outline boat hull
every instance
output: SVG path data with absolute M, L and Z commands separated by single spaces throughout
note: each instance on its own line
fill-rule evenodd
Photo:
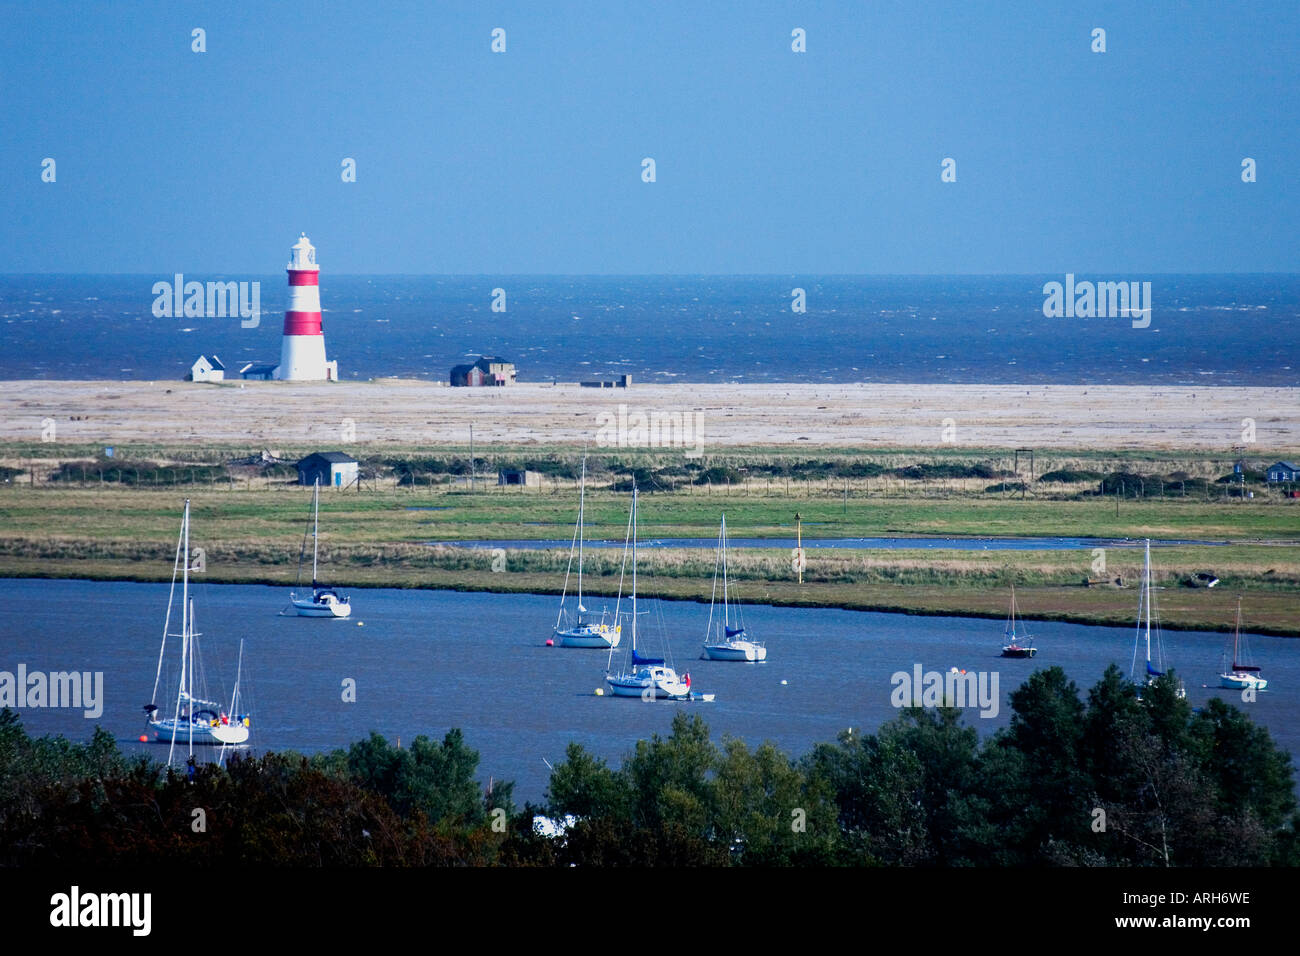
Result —
M 1036 652 L 1036 648 L 1017 647 L 1003 647 L 1001 657 L 1014 658 L 1031 658 L 1035 656 Z
M 678 678 L 675 672 L 668 668 L 657 668 L 650 671 L 643 669 L 631 674 L 608 675 L 606 679 L 613 696 L 646 699 L 690 699 L 690 685 Z
M 767 650 L 764 645 L 748 641 L 734 641 L 717 644 L 704 644 L 704 652 L 708 659 L 721 661 L 760 662 L 766 660 Z
M 621 628 L 614 628 L 604 625 L 592 628 L 575 628 L 564 630 L 556 628 L 555 633 L 555 639 L 561 647 L 610 649 L 618 646 L 621 639 Z
M 247 742 L 250 736 L 249 728 L 241 723 L 235 722 L 215 726 L 199 723 L 190 724 L 182 721 L 178 724 L 169 719 L 162 721 L 150 721 L 149 726 L 153 731 L 157 742 L 187 744 L 191 742 L 197 745 L 237 745 Z
M 310 599 L 299 599 L 291 596 L 291 602 L 298 616 L 311 617 L 338 618 L 348 618 L 351 613 L 350 603 L 343 601 L 317 601 Z
M 1220 674 L 1220 687 L 1228 689 L 1241 690 L 1252 688 L 1256 690 L 1265 690 L 1269 682 L 1265 679 L 1251 674 L 1235 673 Z

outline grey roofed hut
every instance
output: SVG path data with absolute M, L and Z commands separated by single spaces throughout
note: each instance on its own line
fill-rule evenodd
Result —
M 498 475 L 498 486 L 504 486 L 541 487 L 542 479 L 542 474 L 536 471 L 512 469 L 502 469 Z
M 321 486 L 346 487 L 357 481 L 358 461 L 345 453 L 336 451 L 314 453 L 296 463 L 300 484 L 310 486 L 319 480 Z
M 1278 461 L 1267 469 L 1267 481 L 1272 482 L 1294 482 L 1300 480 L 1300 467 L 1288 461 Z

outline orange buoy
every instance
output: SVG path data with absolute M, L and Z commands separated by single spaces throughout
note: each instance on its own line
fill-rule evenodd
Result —
M 147 736 L 142 734 L 139 738 L 139 742 L 146 743 L 148 740 Z

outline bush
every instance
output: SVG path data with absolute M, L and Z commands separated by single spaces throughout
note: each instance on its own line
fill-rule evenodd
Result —
M 1016 477 L 1014 472 L 997 469 L 986 463 L 979 463 L 974 465 L 920 463 L 894 470 L 892 474 L 901 479 L 921 480 L 944 479 L 965 479 L 969 478 L 990 479 L 1009 477 Z
M 226 480 L 230 475 L 224 465 L 152 465 L 146 462 L 136 465 L 110 464 L 88 461 L 77 461 L 64 463 L 48 477 L 51 482 L 65 482 L 100 481 L 130 485 L 178 485 Z
M 1028 487 L 1026 482 L 1003 482 L 985 487 L 985 493 L 1019 492 L 1025 491 Z
M 1100 481 L 1104 476 L 1099 472 L 1080 470 L 1059 469 L 1044 474 L 1036 480 L 1043 482 L 1075 483 Z

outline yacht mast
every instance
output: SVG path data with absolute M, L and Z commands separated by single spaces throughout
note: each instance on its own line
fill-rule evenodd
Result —
M 319 476 L 317 476 L 314 483 L 313 508 L 314 515 L 313 520 L 313 562 L 312 585 L 314 591 L 317 587 L 317 556 L 318 534 L 318 515 L 319 511 L 318 507 L 319 497 Z
M 162 665 L 165 654 L 166 642 L 169 633 L 170 619 L 174 602 L 175 578 L 182 553 L 184 529 L 178 535 L 178 540 L 175 558 L 167 611 L 165 618 L 163 633 L 154 686 L 150 700 L 151 704 L 157 700 L 158 687 L 160 682 Z
M 1146 637 L 1146 656 L 1149 667 L 1151 659 L 1151 602 L 1152 598 L 1151 591 L 1150 564 L 1150 540 L 1146 538 L 1145 545 L 1143 592 L 1146 604 L 1146 621 L 1145 625 Z
M 637 489 L 634 481 L 632 508 L 632 626 L 632 648 L 635 657 L 637 630 L 637 552 L 636 529 Z
M 583 539 L 585 535 L 584 515 L 585 497 L 585 474 L 586 456 L 584 455 L 582 462 L 580 493 L 580 504 L 578 524 L 578 554 L 579 558 L 578 579 L 578 604 L 579 624 L 582 624 L 582 615 L 585 610 L 582 599 L 583 565 Z
M 728 566 L 727 561 L 726 538 L 725 513 L 723 513 L 721 521 L 722 555 L 724 590 L 724 640 L 730 640 L 727 630 L 729 623 L 728 580 Z
M 183 564 L 181 623 L 182 655 L 179 674 L 179 684 L 171 731 L 171 740 L 169 746 L 168 765 L 173 759 L 182 700 L 186 693 L 187 679 L 187 669 L 189 665 L 189 621 L 188 576 L 190 555 L 189 540 L 189 526 L 190 500 L 186 498 L 181 535 L 183 558 Z M 192 747 L 192 719 L 191 721 L 191 749 Z

